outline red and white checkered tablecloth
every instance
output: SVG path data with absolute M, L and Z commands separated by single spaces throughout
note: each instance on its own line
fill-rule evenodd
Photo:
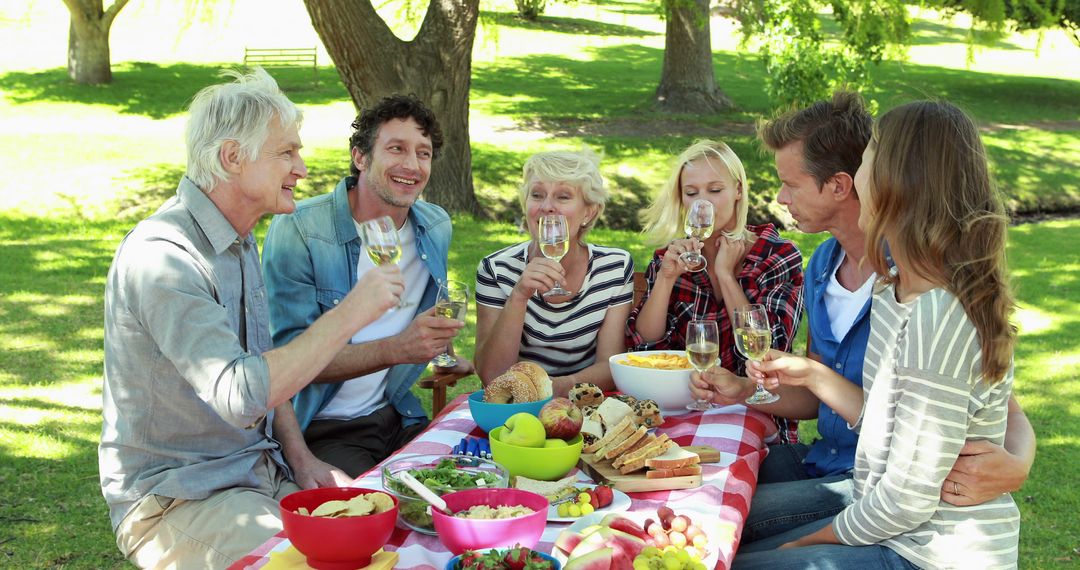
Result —
M 715 569 L 725 570 L 730 566 L 756 485 L 758 469 L 765 454 L 765 441 L 775 436 L 776 426 L 767 415 L 739 406 L 711 409 L 703 414 L 697 412 L 668 417 L 658 431 L 664 433 L 681 445 L 706 445 L 718 449 L 722 455 L 719 463 L 703 464 L 703 485 L 695 489 L 632 493 L 630 511 L 655 511 L 660 505 L 667 505 L 677 513 L 685 513 L 694 518 L 715 517 L 736 524 L 735 543 L 719 545 L 719 559 Z M 466 394 L 454 399 L 423 433 L 387 460 L 410 454 L 447 454 L 465 435 L 486 436 L 473 421 L 468 407 Z M 436 536 L 430 536 L 398 526 L 385 547 L 389 551 L 396 551 L 400 557 L 394 568 L 414 570 L 429 569 L 441 570 L 452 557 Z M 267 564 L 271 553 L 286 550 L 290 544 L 283 532 L 270 539 L 230 568 L 256 570 Z M 568 524 L 549 522 L 536 549 L 549 553 L 557 536 Z M 380 471 L 377 467 L 352 483 L 358 487 L 382 489 Z M 580 480 L 590 481 L 583 472 L 577 471 Z

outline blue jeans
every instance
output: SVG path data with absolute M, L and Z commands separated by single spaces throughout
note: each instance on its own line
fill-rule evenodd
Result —
M 751 544 L 740 546 L 730 570 L 833 570 L 840 569 L 909 570 L 918 568 L 887 547 L 879 545 L 861 546 L 833 545 L 816 545 L 794 549 L 776 550 L 778 546 L 814 532 L 830 524 L 834 517 L 828 517 Z
M 833 517 L 853 502 L 853 481 L 850 473 L 814 478 L 807 474 L 802 462 L 808 450 L 808 446 L 798 444 L 794 445 L 774 445 L 759 471 L 759 484 L 754 495 L 741 540 L 740 553 L 751 544 L 819 520 Z

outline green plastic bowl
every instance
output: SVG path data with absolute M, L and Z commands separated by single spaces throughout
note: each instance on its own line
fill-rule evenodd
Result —
M 533 448 L 511 445 L 498 440 L 505 428 L 501 426 L 492 430 L 489 434 L 489 439 L 494 461 L 504 466 L 512 476 L 524 476 L 532 479 L 545 480 L 556 480 L 562 478 L 577 465 L 583 446 L 581 433 L 568 441 L 566 447 Z

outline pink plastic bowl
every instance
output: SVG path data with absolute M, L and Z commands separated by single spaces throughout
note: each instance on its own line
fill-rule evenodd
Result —
M 505 488 L 501 489 L 472 489 L 459 491 L 442 496 L 450 510 L 454 512 L 465 510 L 475 505 L 501 506 L 524 506 L 534 510 L 531 514 L 510 519 L 490 520 L 466 519 L 449 516 L 432 509 L 435 531 L 442 542 L 455 556 L 466 550 L 477 550 L 495 548 L 508 548 L 518 544 L 532 549 L 537 545 L 545 527 L 549 502 L 544 496 L 519 489 Z
M 302 515 L 295 512 L 303 506 L 310 512 L 320 505 L 331 500 L 347 500 L 355 496 L 376 492 L 376 490 L 357 488 L 317 488 L 293 493 L 281 499 L 280 507 L 284 529 L 292 544 L 307 557 L 307 564 L 313 568 L 334 570 L 361 568 L 370 564 L 372 556 L 387 543 L 393 531 L 398 513 L 398 500 L 388 493 L 395 502 L 392 510 L 366 516 L 333 518 Z

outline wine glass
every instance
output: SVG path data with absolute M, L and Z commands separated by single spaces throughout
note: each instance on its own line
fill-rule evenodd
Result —
M 693 320 L 688 324 L 686 336 L 686 350 L 689 362 L 700 373 L 704 372 L 717 362 L 719 354 L 719 330 L 715 320 Z M 712 408 L 709 399 L 698 399 L 685 406 L 690 410 L 703 411 Z
M 400 241 L 395 223 L 388 215 L 361 222 L 361 235 L 366 253 L 375 265 L 383 265 L 397 263 L 400 258 L 401 252 Z M 402 299 L 396 307 L 401 308 L 412 306 L 413 304 Z
M 467 285 L 458 281 L 448 280 L 439 286 L 435 308 L 435 315 L 444 318 L 465 321 L 469 299 L 469 289 Z M 446 351 L 438 355 L 431 361 L 433 365 L 440 367 L 447 368 L 455 366 L 458 362 L 457 358 L 449 353 L 449 346 Z
M 684 229 L 687 236 L 702 241 L 708 238 L 712 235 L 714 227 L 714 206 L 712 202 L 702 199 L 698 199 L 691 203 L 686 215 Z M 695 272 L 703 270 L 708 265 L 705 257 L 700 254 L 700 248 L 695 252 L 685 252 L 679 257 L 686 266 L 688 271 Z
M 566 218 L 562 215 L 543 215 L 538 222 L 538 238 L 540 251 L 547 258 L 558 262 L 566 255 L 569 249 L 569 233 Z M 573 292 L 561 288 L 560 283 L 556 282 L 554 287 L 542 295 L 546 297 L 569 295 Z
M 771 348 L 772 337 L 765 305 L 753 304 L 735 310 L 732 316 L 732 320 L 736 347 L 741 354 L 753 361 L 759 361 L 766 356 Z M 749 404 L 762 404 L 775 402 L 780 399 L 779 395 L 770 392 L 765 389 L 761 381 L 757 381 L 754 394 L 744 401 Z

